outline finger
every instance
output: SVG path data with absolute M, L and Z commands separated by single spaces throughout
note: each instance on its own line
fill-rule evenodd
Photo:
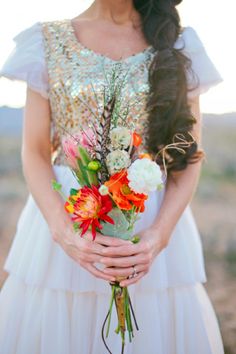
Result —
M 129 243 L 124 245 L 115 247 L 108 247 L 103 249 L 102 252 L 105 256 L 111 256 L 109 257 L 120 256 L 129 256 L 138 254 L 142 252 L 143 253 L 149 250 L 147 248 L 144 244 L 129 244 Z
M 109 281 L 116 281 L 116 278 L 114 276 L 108 275 L 97 269 L 96 267 L 89 263 L 86 263 L 85 267 L 84 268 L 86 269 L 92 274 L 96 277 L 102 279 Z
M 147 272 L 140 272 L 136 277 L 129 279 L 124 280 L 120 282 L 120 286 L 122 287 L 126 287 L 132 284 L 134 284 L 138 282 L 146 273 Z
M 79 259 L 85 262 L 94 263 L 99 263 L 101 258 L 101 256 L 96 254 L 90 253 L 91 254 L 87 253 L 83 253 L 81 252 L 78 256 Z
M 123 240 L 115 237 L 100 235 L 102 234 L 97 234 L 95 241 L 101 245 L 109 246 L 112 247 L 123 246 L 128 244 L 132 244 L 132 242 L 127 240 Z
M 74 246 L 69 249 L 67 249 L 67 254 L 72 258 L 79 264 L 84 263 L 82 262 L 98 263 L 100 262 L 101 256 L 94 253 L 88 252 L 86 252 L 80 248 L 78 249 Z
M 103 270 L 105 274 L 108 274 L 112 276 L 119 277 L 127 277 L 131 276 L 134 272 L 134 268 L 133 267 L 130 267 L 126 268 L 106 268 Z M 147 266 L 146 264 L 140 264 L 137 266 L 135 266 L 135 268 L 138 273 L 142 271 L 146 271 L 148 267 Z
M 134 255 L 136 256 L 124 257 L 114 258 L 104 257 L 100 259 L 100 262 L 108 267 L 115 267 L 120 268 L 131 267 L 136 264 L 143 264 L 148 263 L 148 259 L 142 255 Z
M 103 255 L 103 249 L 107 248 L 106 247 L 99 244 L 93 241 L 90 241 L 86 239 L 81 239 L 81 238 L 76 241 L 76 248 L 80 251 L 87 253 L 90 253 L 99 255 Z

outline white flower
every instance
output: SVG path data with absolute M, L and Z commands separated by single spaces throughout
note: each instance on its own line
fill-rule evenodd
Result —
M 126 149 L 131 143 L 131 139 L 132 137 L 130 131 L 125 127 L 117 127 L 113 129 L 112 129 L 110 133 L 111 144 L 114 149 Z
M 154 191 L 160 188 L 163 183 L 162 178 L 162 173 L 158 164 L 151 160 L 147 158 L 139 159 L 134 161 L 128 169 L 128 173 L 127 176 L 129 181 L 128 185 L 134 192 L 139 193 L 147 194 L 151 191 Z
M 120 149 L 113 151 L 108 154 L 106 160 L 107 167 L 109 172 L 111 175 L 121 171 L 122 169 L 127 168 L 130 164 L 131 163 L 129 154 L 124 150 L 118 150 Z
M 103 185 L 102 184 L 99 188 L 99 193 L 103 196 L 109 194 L 109 190 L 107 186 Z

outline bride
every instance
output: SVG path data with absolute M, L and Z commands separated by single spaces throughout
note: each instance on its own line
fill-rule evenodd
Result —
M 189 206 L 198 181 L 203 155 L 201 151 L 201 116 L 198 96 L 222 80 L 194 29 L 190 27 L 182 28 L 176 7 L 180 0 L 95 0 L 85 12 L 71 19 L 37 22 L 14 37 L 16 45 L 0 71 L 0 75 L 11 79 L 24 80 L 27 84 L 27 94 L 24 111 L 22 158 L 24 174 L 30 193 L 19 220 L 15 237 L 4 267 L 9 274 L 0 292 L 0 354 L 104 354 L 105 350 L 101 338 L 101 326 L 106 313 L 110 294 L 109 282 L 114 281 L 118 275 L 126 278 L 120 285 L 129 287 L 140 329 L 133 342 L 126 345 L 126 354 L 223 354 L 223 345 L 216 316 L 203 284 L 206 280 L 201 240 Z M 87 105 L 101 113 L 103 107 L 102 92 L 105 82 L 104 67 L 106 72 L 119 63 L 129 70 L 122 94 L 124 98 L 132 102 L 129 118 L 125 123 L 127 127 L 136 129 L 142 134 L 145 151 L 155 155 L 162 146 L 171 143 L 174 135 L 179 132 L 185 135 L 190 131 L 197 143 L 186 149 L 185 155 L 172 150 L 167 161 L 168 177 L 164 191 L 150 193 L 145 211 L 134 227 L 142 239 L 138 244 L 126 246 L 128 242 L 99 234 L 93 242 L 90 231 L 82 238 L 74 232 L 70 218 L 65 212 L 62 199 L 51 189 L 51 180 L 55 178 L 62 184 L 65 194 L 75 182 L 72 173 L 66 164 L 62 150 L 63 127 L 72 134 L 78 132 L 79 126 L 90 127 L 94 119 Z M 109 341 L 114 354 L 120 352 L 119 336 L 112 332 Z M 91 84 L 96 92 L 96 100 Z

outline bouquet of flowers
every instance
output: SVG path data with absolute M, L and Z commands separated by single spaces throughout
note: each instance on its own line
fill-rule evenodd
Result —
M 139 214 L 144 211 L 149 192 L 163 188 L 162 172 L 158 164 L 152 160 L 150 156 L 139 151 L 142 143 L 142 138 L 136 131 L 132 131 L 123 125 L 118 125 L 115 117 L 118 117 L 116 104 L 119 97 L 117 87 L 114 86 L 113 94 L 109 97 L 100 117 L 97 117 L 97 123 L 92 128 L 82 129 L 76 135 L 66 134 L 63 141 L 63 147 L 69 165 L 80 187 L 76 189 L 70 189 L 70 196 L 65 196 L 65 209 L 71 216 L 75 231 L 80 233 L 81 237 L 90 229 L 95 240 L 97 232 L 113 237 L 117 237 L 137 243 L 139 239 L 134 233 L 134 224 Z M 102 337 L 107 350 L 111 353 L 104 338 L 109 336 L 110 323 L 113 307 L 117 309 L 117 324 L 116 333 L 120 334 L 122 342 L 122 354 L 124 351 L 126 330 L 130 341 L 133 337 L 134 327 L 138 328 L 129 294 L 128 289 L 119 285 L 120 278 L 115 283 L 111 284 L 111 299 L 109 309 L 102 330 Z M 53 181 L 53 188 L 62 194 L 61 186 L 57 181 Z
M 83 236 L 90 227 L 94 240 L 98 231 L 105 235 L 122 238 L 134 242 L 138 242 L 138 238 L 133 236 L 134 223 L 139 213 L 143 212 L 145 208 L 144 204 L 148 197 L 148 192 L 163 188 L 161 168 L 145 154 L 136 155 L 136 150 L 141 142 L 141 138 L 136 132 L 132 132 L 124 127 L 116 127 L 110 131 L 109 126 L 110 115 L 109 111 L 114 103 L 111 102 L 104 113 L 104 125 L 100 124 L 102 132 L 96 130 L 96 136 L 92 130 L 83 131 L 80 135 L 67 138 L 63 142 L 65 152 L 73 172 L 81 187 L 77 189 L 71 189 L 70 196 L 66 197 L 65 209 L 72 217 L 74 229 Z M 124 343 L 126 328 L 131 341 L 133 334 L 133 326 L 131 316 L 134 315 L 127 288 L 120 288 L 118 279 L 116 284 L 111 284 L 112 292 L 111 302 L 108 317 L 108 325 L 107 334 L 108 336 L 110 319 L 114 301 L 117 309 L 118 321 L 117 333 L 121 333 L 122 343 Z M 53 189 L 61 191 L 61 185 L 53 180 Z

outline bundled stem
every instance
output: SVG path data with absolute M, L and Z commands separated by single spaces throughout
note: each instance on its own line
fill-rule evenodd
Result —
M 111 285 L 112 289 L 112 293 L 110 302 L 110 306 L 102 327 L 102 337 L 105 347 L 110 354 L 111 352 L 106 342 L 104 334 L 106 324 L 107 322 L 106 337 L 108 337 L 110 328 L 111 317 L 114 304 L 115 302 L 118 323 L 115 332 L 121 336 L 122 342 L 121 354 L 124 353 L 125 343 L 125 338 L 126 330 L 128 333 L 129 341 L 131 342 L 134 336 L 133 331 L 134 325 L 137 331 L 139 329 L 137 323 L 131 301 L 127 287 L 120 287 L 118 282 Z

